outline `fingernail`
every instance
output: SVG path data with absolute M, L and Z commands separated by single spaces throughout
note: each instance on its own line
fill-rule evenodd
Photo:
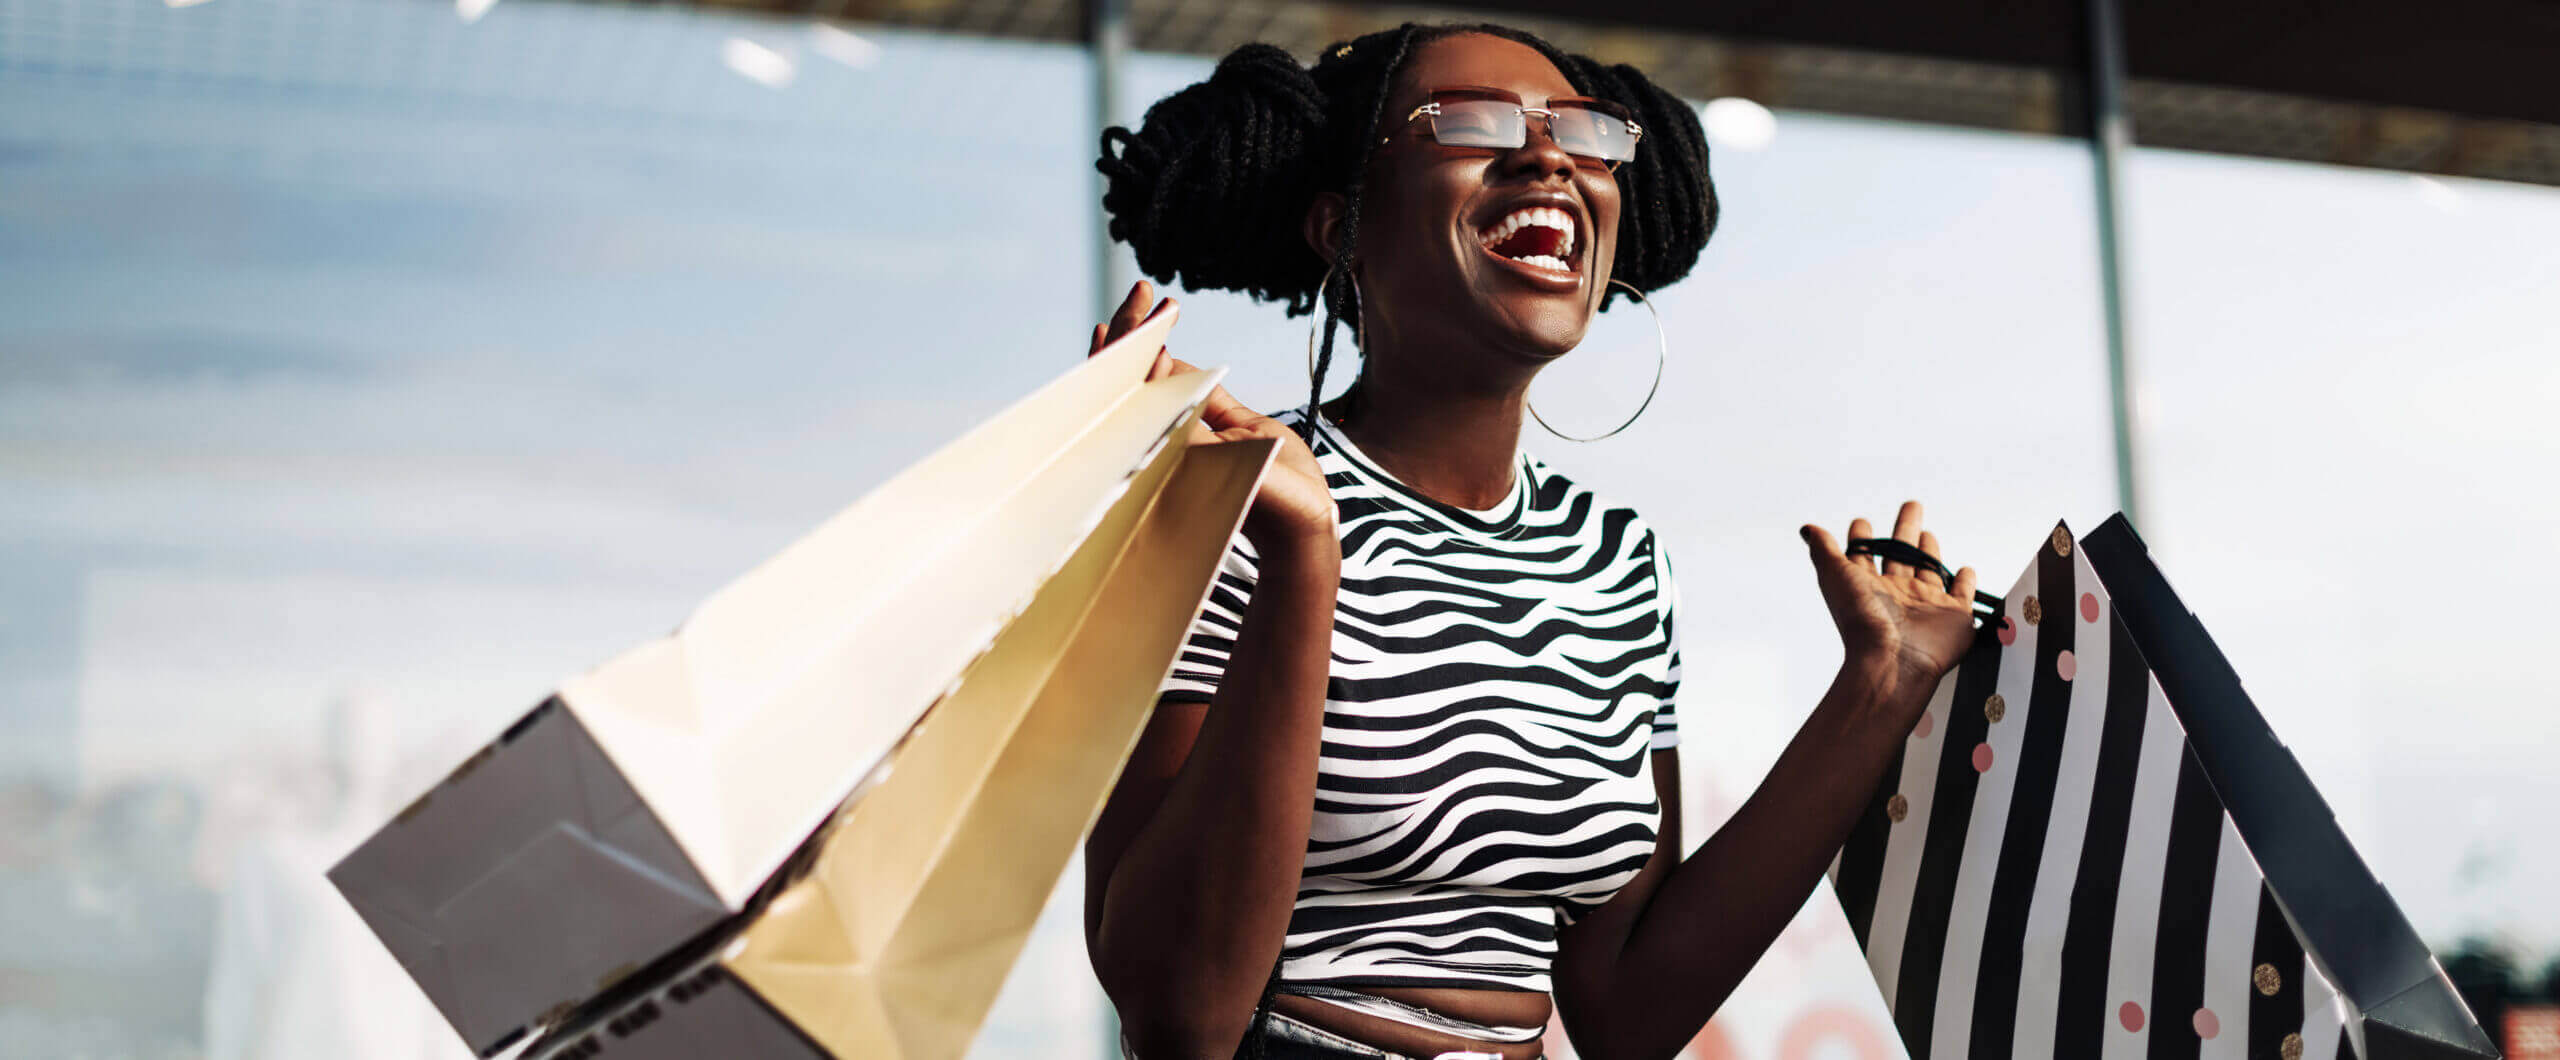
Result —
M 1808 543 L 1812 543 L 1814 539 L 1813 527 L 1809 526 L 1800 527 L 1800 537 Z

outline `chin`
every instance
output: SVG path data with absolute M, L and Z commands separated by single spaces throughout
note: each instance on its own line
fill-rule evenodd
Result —
M 1575 324 L 1567 327 L 1547 328 L 1538 329 L 1527 337 L 1525 344 L 1544 359 L 1550 361 L 1561 358 L 1578 347 L 1586 335 L 1588 330 L 1585 324 Z
M 1553 361 L 1577 347 L 1587 334 L 1596 308 L 1588 293 L 1580 260 L 1569 270 L 1540 269 L 1501 260 L 1487 252 L 1466 277 L 1474 291 L 1484 320 L 1499 333 L 1489 337 L 1503 348 L 1514 349 L 1539 362 Z
M 1500 332 L 1499 345 L 1520 351 L 1538 362 L 1552 361 L 1572 351 L 1587 335 L 1591 321 L 1590 314 L 1577 298 L 1567 299 L 1551 297 L 1498 299 L 1488 315 Z

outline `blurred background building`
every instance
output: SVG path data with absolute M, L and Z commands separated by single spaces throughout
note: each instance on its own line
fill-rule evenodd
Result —
M 668 626 L 717 583 L 1079 356 L 1096 306 L 1132 273 L 1098 238 L 1095 128 L 1204 75 L 1216 53 L 1257 38 L 1298 52 L 1404 19 L 1496 17 L 1649 71 L 1703 108 L 1726 218 L 1694 277 L 1659 295 L 1674 355 L 1654 412 L 1622 436 L 1587 447 L 1531 438 L 1540 455 L 1649 513 L 1683 564 L 1692 841 L 1744 796 L 1819 693 L 1838 652 L 1791 530 L 1925 498 L 1950 549 L 2004 586 L 2058 516 L 2085 530 L 2125 503 L 2368 859 L 2482 1010 L 2560 1035 L 2559 695 L 2541 674 L 2560 597 L 2560 428 L 2560 95 L 2549 90 L 2560 25 L 2530 0 L 2434 5 L 2017 5 L 1499 3 L 1476 11 L 1261 0 L 874 0 L 642 5 L 519 0 L 0 0 L 0 875 L 0 1055 L 59 1057 L 451 1056 L 462 1051 L 316 875 L 366 829 L 562 677 Z M 1818 896 L 1691 1056 L 1764 1059 L 1898 1055 L 1828 894 Z M 1102 1056 L 1108 1019 L 1069 916 L 1044 925 L 980 1045 L 984 1056 Z M 1303 323 L 1229 295 L 1187 295 L 1178 352 L 1236 368 L 1236 393 L 1269 408 L 1301 395 Z M 1537 398 L 1566 430 L 1622 417 L 1650 374 L 1651 325 L 1614 312 Z

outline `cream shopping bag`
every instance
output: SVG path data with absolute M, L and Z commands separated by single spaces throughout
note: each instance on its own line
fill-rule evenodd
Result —
M 938 1058 L 964 1055 L 1062 871 L 1127 759 L 1275 446 L 1254 442 L 1167 448 L 1078 554 L 894 754 L 885 777 L 854 801 L 769 901 L 693 947 L 643 972 L 535 1043 L 528 1057 L 694 1058 Z
M 1089 544 L 1144 472 L 1180 446 L 1218 374 L 1202 372 L 1145 382 L 1173 317 L 1168 312 L 872 492 L 778 555 L 716 592 L 678 629 L 568 682 L 337 864 L 330 878 L 469 1044 L 487 1056 L 741 909 L 1079 549 Z

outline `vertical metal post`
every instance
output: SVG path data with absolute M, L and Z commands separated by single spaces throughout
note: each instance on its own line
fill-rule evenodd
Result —
M 1127 18 L 1127 0 L 1082 0 L 1085 39 L 1092 59 L 1093 135 L 1098 138 L 1102 130 L 1115 123 L 1121 110 L 1122 80 L 1130 40 Z M 1107 216 L 1100 207 L 1104 178 L 1095 172 L 1090 214 L 1094 249 L 1095 321 L 1106 321 L 1132 282 L 1120 254 L 1115 252 L 1107 228 Z
M 1093 67 L 1091 137 L 1088 150 L 1098 152 L 1100 131 L 1116 123 L 1121 107 L 1123 73 L 1131 41 L 1127 21 L 1127 0 L 1081 0 L 1084 37 Z M 1115 251 L 1108 230 L 1108 217 L 1100 204 L 1107 180 L 1097 170 L 1091 177 L 1088 216 L 1091 224 L 1094 322 L 1107 322 L 1130 283 L 1121 255 Z M 1106 998 L 1097 1030 L 1100 1048 L 1094 1056 L 1121 1057 L 1121 1025 L 1115 1008 Z M 1069 871 L 1081 876 L 1081 855 Z
M 2119 8 L 2115 0 L 2088 0 L 2087 100 L 2094 165 L 2099 260 L 2112 413 L 2118 504 L 2129 520 L 2147 532 L 2139 503 L 2142 493 L 2136 467 L 2137 416 L 2131 374 L 2125 285 L 2121 193 L 2122 162 L 2131 142 L 2130 120 L 2124 108 L 2125 64 Z

